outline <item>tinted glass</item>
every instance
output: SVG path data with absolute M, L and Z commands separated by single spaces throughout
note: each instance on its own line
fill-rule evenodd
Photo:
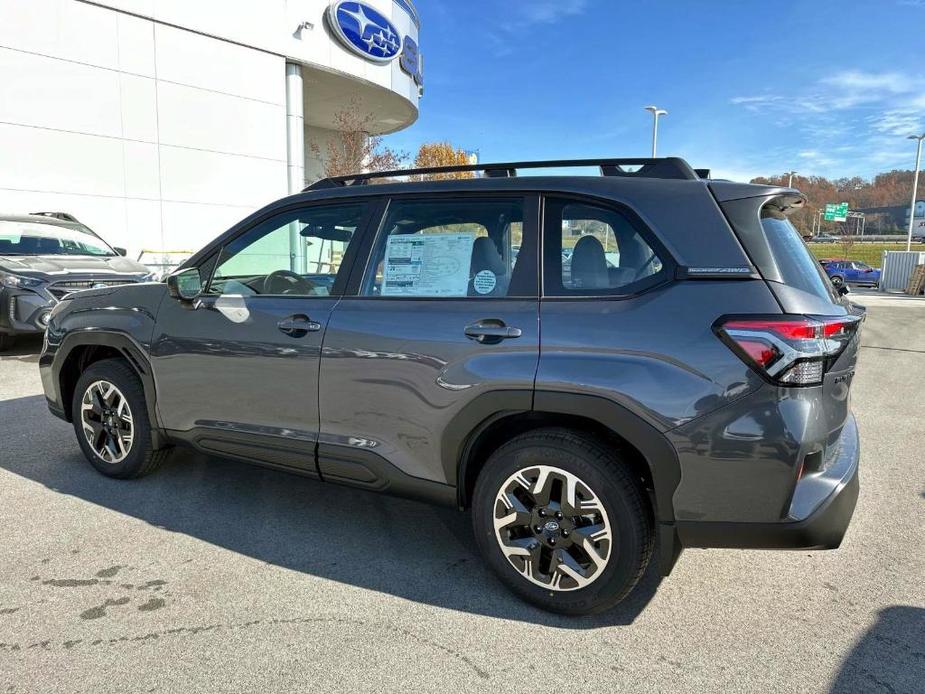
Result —
M 71 255 L 116 256 L 115 252 L 104 242 L 91 233 L 72 226 L 60 226 L 55 224 L 8 221 L 0 220 L 0 255 Z
M 630 292 L 659 280 L 665 269 L 663 261 L 624 214 L 617 210 L 590 204 L 564 201 L 549 201 L 546 208 L 547 222 L 546 269 L 547 293 L 571 295 L 588 295 Z
M 366 204 L 324 206 L 288 211 L 266 220 L 228 244 L 222 249 L 210 287 L 210 293 L 254 295 L 258 294 L 308 296 L 328 296 L 335 292 L 335 285 L 344 257 L 365 214 Z
M 511 295 L 512 280 L 522 258 L 524 205 L 522 200 L 482 200 L 469 198 L 464 199 L 421 201 L 393 201 L 390 205 L 374 248 L 361 293 L 368 296 L 397 297 L 502 297 Z
M 770 247 L 785 284 L 825 299 L 832 299 L 831 286 L 821 266 L 815 260 L 799 233 L 785 217 L 764 216 L 761 221 Z

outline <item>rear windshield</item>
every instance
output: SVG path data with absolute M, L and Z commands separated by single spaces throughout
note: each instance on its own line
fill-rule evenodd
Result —
M 785 284 L 825 299 L 832 300 L 833 296 L 830 283 L 821 265 L 811 253 L 797 230 L 786 217 L 770 214 L 763 214 L 761 221 L 770 248 Z

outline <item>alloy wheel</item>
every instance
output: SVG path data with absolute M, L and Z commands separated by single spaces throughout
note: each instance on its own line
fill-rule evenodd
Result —
M 499 489 L 494 506 L 494 524 L 496 539 L 507 560 L 523 577 L 535 584 L 551 590 L 566 591 L 584 588 L 601 576 L 611 557 L 612 530 L 603 504 L 589 486 L 574 474 L 553 466 L 537 465 L 524 468 L 510 476 Z
M 108 381 L 99 380 L 91 384 L 84 393 L 81 403 L 81 423 L 87 441 L 98 457 L 107 463 L 114 464 L 121 462 L 130 453 L 134 437 L 134 428 L 131 410 L 125 397 L 117 387 Z

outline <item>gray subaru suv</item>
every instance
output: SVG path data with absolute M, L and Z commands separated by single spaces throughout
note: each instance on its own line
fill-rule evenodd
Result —
M 52 308 L 66 295 L 82 289 L 140 282 L 154 278 L 151 271 L 143 265 L 126 257 L 125 249 L 110 246 L 94 232 L 71 215 L 59 212 L 40 212 L 27 215 L 0 215 L 0 352 L 11 348 L 19 335 L 40 334 L 44 331 Z
M 93 466 L 108 477 L 131 478 L 149 473 L 176 444 L 336 483 L 468 509 L 483 559 L 517 595 L 545 609 L 574 615 L 604 610 L 624 599 L 652 560 L 668 576 L 683 547 L 836 548 L 846 532 L 858 496 L 858 431 L 848 405 L 863 312 L 831 285 L 787 217 L 805 202 L 795 189 L 720 181 L 676 158 L 511 163 L 330 177 L 260 210 L 221 235 L 162 283 L 100 288 L 71 294 L 54 306 L 39 367 L 51 413 L 73 423 L 78 444 Z M 595 166 L 601 175 L 517 176 L 519 169 Z

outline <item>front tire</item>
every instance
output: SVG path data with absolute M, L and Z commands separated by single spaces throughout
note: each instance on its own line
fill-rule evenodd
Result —
M 83 372 L 77 381 L 72 400 L 72 419 L 78 442 L 85 456 L 98 472 L 110 477 L 124 479 L 140 477 L 151 472 L 161 464 L 168 453 L 168 449 L 155 449 L 142 383 L 131 367 L 120 359 L 106 359 L 94 363 Z
M 843 277 L 838 275 L 831 276 L 831 281 L 833 285 L 838 288 L 844 285 L 845 281 Z
M 553 428 L 524 433 L 494 451 L 479 475 L 474 492 L 472 513 L 475 538 L 483 556 L 502 581 L 523 599 L 543 609 L 569 615 L 592 614 L 606 610 L 624 600 L 642 576 L 652 554 L 654 538 L 652 518 L 642 486 L 622 460 L 618 450 L 582 433 Z

